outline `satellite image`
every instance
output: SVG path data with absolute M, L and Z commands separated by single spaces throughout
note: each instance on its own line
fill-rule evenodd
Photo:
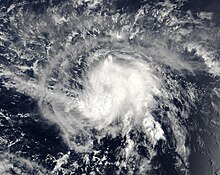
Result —
M 220 175 L 220 0 L 215 0 L 0 0 L 0 175 Z

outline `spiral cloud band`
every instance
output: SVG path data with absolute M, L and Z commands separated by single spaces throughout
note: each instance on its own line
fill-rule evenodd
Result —
M 3 99 L 0 108 L 0 128 L 2 132 L 0 139 L 0 150 L 5 150 L 0 157 L 0 174 L 6 174 L 11 171 L 9 167 L 13 167 L 13 172 L 31 174 L 160 174 L 190 174 L 190 155 L 195 149 L 193 139 L 204 145 L 194 131 L 202 132 L 204 128 L 200 128 L 202 118 L 205 122 L 209 120 L 216 124 L 218 122 L 209 116 L 219 115 L 218 103 L 219 95 L 219 55 L 218 46 L 219 30 L 212 22 L 212 13 L 195 13 L 189 9 L 188 1 L 150 1 L 84 0 L 46 1 L 42 0 L 34 2 L 25 1 L 11 2 L 7 7 L 1 4 L 2 25 L 0 25 L 0 94 Z M 19 168 L 23 165 L 26 169 Z

